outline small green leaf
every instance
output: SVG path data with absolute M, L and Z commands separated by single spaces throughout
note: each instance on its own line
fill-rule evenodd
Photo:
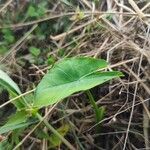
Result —
M 17 111 L 19 112 L 15 112 L 17 113 L 11 116 L 6 124 L 0 128 L 0 134 L 2 134 L 18 128 L 20 128 L 28 125 L 27 121 L 26 123 L 28 117 L 26 112 L 24 111 Z
M 36 17 L 37 15 L 36 8 L 34 6 L 30 5 L 27 11 L 27 16 L 30 17 Z
M 122 74 L 123 73 L 114 71 L 110 72 L 98 72 L 98 69 L 101 69 L 107 67 L 107 62 L 104 60 L 85 57 L 79 57 L 75 58 L 65 59 L 60 62 L 55 64 L 53 68 L 47 73 L 37 87 L 35 94 L 35 100 L 33 106 L 39 108 L 46 106 L 51 105 L 63 99 L 76 92 L 83 91 L 87 90 L 112 79 L 121 76 Z
M 11 43 L 10 44 L 14 42 L 15 41 L 15 37 L 12 31 L 13 30 L 11 30 L 7 28 L 8 29 L 2 29 L 3 36 L 7 43 Z
M 46 11 L 47 2 L 43 2 L 39 3 L 36 7 L 36 5 L 30 5 L 27 10 L 27 17 L 34 17 L 38 18 L 44 15 Z
M 54 64 L 55 60 L 56 59 L 52 56 L 50 56 L 47 60 L 47 64 L 50 65 Z
M 41 50 L 35 47 L 30 47 L 29 50 L 32 55 L 36 57 L 40 55 L 41 51 Z
M 4 35 L 5 40 L 9 43 L 13 43 L 15 40 L 14 36 L 10 35 Z
M 3 82 L 4 83 L 5 81 L 6 85 L 6 89 L 9 85 L 9 88 L 12 88 L 10 89 L 18 94 L 21 94 L 21 92 L 19 88 L 15 82 L 4 72 L 1 70 L 0 71 L 0 82 Z

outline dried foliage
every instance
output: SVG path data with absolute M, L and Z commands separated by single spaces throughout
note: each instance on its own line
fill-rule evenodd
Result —
M 98 105 L 105 107 L 105 116 L 99 124 L 95 124 L 93 108 L 89 103 L 86 95 L 82 93 L 71 96 L 64 102 L 58 104 L 51 108 L 46 108 L 42 113 L 49 117 L 45 118 L 52 123 L 58 129 L 67 123 L 70 127 L 69 131 L 65 137 L 77 150 L 84 149 L 110 149 L 114 150 L 137 149 L 150 149 L 150 82 L 150 2 L 147 0 L 140 1 L 126 0 L 80 0 L 76 1 L 70 0 L 52 1 L 42 2 L 38 1 L 39 5 L 37 5 L 32 1 L 15 1 L 9 0 L 6 2 L 1 2 L 0 13 L 1 13 L 0 26 L 0 67 L 7 71 L 11 76 L 19 85 L 23 92 L 27 92 L 28 95 L 35 85 L 37 85 L 42 77 L 53 64 L 55 62 L 65 57 L 80 56 L 91 56 L 95 58 L 101 58 L 107 60 L 111 67 L 108 69 L 119 70 L 125 74 L 125 77 L 115 81 L 93 89 L 91 91 Z M 24 134 L 20 135 L 18 145 L 15 147 L 21 146 L 21 149 L 36 149 L 45 150 L 50 149 L 50 140 L 38 135 L 38 131 L 42 129 L 43 125 L 35 125 L 26 130 Z M 8 115 L 14 110 L 9 106 L 0 109 L 0 120 L 4 120 L 3 117 Z M 9 99 L 7 93 L 3 91 L 0 95 L 0 104 Z M 66 149 L 65 145 L 61 144 L 60 149 Z M 45 127 L 44 129 L 48 134 L 51 133 Z M 100 125 L 100 132 L 95 128 Z M 5 138 L 14 136 L 7 134 Z M 59 149 L 59 146 L 52 148 Z

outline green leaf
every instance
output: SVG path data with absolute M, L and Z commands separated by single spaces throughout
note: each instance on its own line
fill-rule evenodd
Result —
M 105 107 L 101 106 L 103 107 L 99 107 L 99 113 L 98 116 L 99 114 L 98 122 L 99 122 L 104 118 L 105 112 Z
M 9 91 L 10 95 L 13 97 L 15 97 L 21 94 L 21 92 L 19 88 L 15 82 L 4 72 L 1 70 L 0 71 L 0 85 Z M 23 108 L 24 106 L 23 102 L 21 102 L 21 98 L 20 100 L 17 100 L 12 103 L 19 109 Z
M 8 139 L 4 139 L 4 140 L 0 142 L 0 150 L 7 150 L 5 149 L 10 150 L 12 149 L 12 145 L 8 142 Z
M 60 62 L 55 64 L 53 68 L 47 73 L 37 87 L 35 94 L 35 100 L 33 106 L 34 107 L 40 108 L 46 106 L 51 105 L 63 99 L 76 92 L 80 91 L 84 91 L 94 87 L 107 81 L 114 78 L 118 77 L 122 75 L 122 73 L 113 71 L 114 72 L 99 72 L 96 70 L 101 69 L 107 67 L 107 64 L 105 60 L 96 59 L 92 58 L 84 57 L 79 57 L 75 58 L 65 59 Z
M 3 36 L 6 41 L 10 44 L 14 42 L 15 41 L 15 37 L 12 31 L 12 29 L 11 31 L 8 27 L 7 29 L 2 29 Z
M 38 18 L 44 15 L 45 14 L 47 9 L 46 10 L 47 2 L 42 2 L 37 5 L 30 5 L 27 10 L 27 17 L 34 17 Z
M 47 64 L 50 65 L 54 64 L 55 60 L 55 57 L 51 56 L 47 59 Z
M 15 40 L 14 36 L 12 35 L 4 35 L 5 40 L 9 43 L 13 43 Z
M 15 82 L 4 72 L 1 70 L 0 71 L 0 83 L 3 82 L 4 83 L 5 81 L 5 85 L 3 85 L 7 87 L 5 88 L 9 88 L 13 91 L 19 94 L 21 94 L 21 92 L 19 88 Z
M 41 50 L 35 47 L 30 47 L 29 50 L 32 55 L 36 57 L 40 55 L 39 54 L 41 53 Z
M 0 134 L 2 134 L 18 128 L 20 128 L 28 125 L 29 123 L 26 122 L 28 117 L 26 112 L 24 111 L 17 111 L 19 112 L 15 112 L 17 113 L 11 116 L 6 124 L 0 128 Z
M 27 16 L 30 17 L 36 17 L 38 15 L 36 11 L 36 8 L 34 6 L 30 5 L 27 11 Z

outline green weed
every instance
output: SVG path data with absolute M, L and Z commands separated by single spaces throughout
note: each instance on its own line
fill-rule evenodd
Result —
M 56 130 L 50 125 L 48 121 L 44 120 L 39 113 L 38 110 L 42 108 L 47 106 L 52 105 L 60 101 L 74 93 L 81 91 L 87 91 L 87 94 L 89 97 L 90 102 L 94 109 L 96 117 L 96 121 L 99 122 L 103 116 L 104 110 L 98 107 L 95 102 L 91 94 L 88 90 L 96 86 L 112 79 L 123 75 L 121 72 L 115 71 L 108 72 L 100 71 L 108 66 L 107 62 L 105 60 L 97 59 L 86 57 L 77 57 L 73 58 L 67 58 L 55 64 L 51 70 L 45 75 L 37 87 L 35 93 L 33 100 L 28 100 L 23 96 L 18 100 L 12 102 L 16 106 L 17 110 L 15 114 L 11 116 L 6 124 L 0 128 L 0 134 L 1 134 L 17 129 L 28 126 L 34 123 L 34 118 L 36 118 L 43 122 L 53 133 L 53 135 L 49 140 L 55 139 L 52 144 L 56 145 L 60 144 L 59 139 L 65 143 L 69 147 L 67 148 L 73 149 L 71 145 L 62 137 L 67 133 L 68 127 L 66 128 L 64 133 L 60 132 Z M 21 95 L 21 91 L 17 85 L 7 74 L 0 70 L 0 84 L 11 93 L 12 97 L 16 97 L 17 95 Z M 32 53 L 37 56 L 37 51 L 40 52 L 36 48 L 32 48 Z M 34 103 L 29 103 L 29 101 L 32 102 Z

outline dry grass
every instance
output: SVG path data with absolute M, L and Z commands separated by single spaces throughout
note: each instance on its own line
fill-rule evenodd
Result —
M 94 122 L 94 116 L 92 108 L 88 103 L 86 96 L 82 93 L 69 97 L 66 102 L 63 102 L 52 108 L 48 108 L 45 112 L 45 117 L 53 123 L 56 127 L 66 122 L 72 127 L 66 138 L 76 149 L 98 149 L 102 150 L 104 149 L 121 150 L 150 149 L 150 106 L 149 102 L 150 98 L 150 2 L 146 1 L 137 1 L 129 0 L 129 2 L 125 0 L 108 0 L 102 1 L 100 5 L 96 5 L 90 1 L 86 0 L 81 0 L 72 8 L 63 4 L 63 2 L 59 1 L 52 5 L 50 10 L 48 10 L 44 17 L 33 21 L 15 23 L 8 25 L 1 25 L 0 28 L 11 28 L 15 31 L 23 32 L 22 36 L 10 49 L 9 53 L 0 56 L 0 64 L 4 66 L 7 71 L 15 78 L 24 92 L 30 92 L 33 81 L 36 85 L 42 76 L 43 73 L 46 72 L 49 66 L 42 64 L 30 64 L 23 67 L 19 64 L 19 59 L 21 52 L 24 58 L 28 56 L 27 48 L 29 44 L 30 36 L 38 26 L 36 25 L 46 22 L 56 21 L 65 16 L 71 20 L 69 28 L 65 31 L 55 34 L 48 35 L 43 43 L 43 47 L 50 47 L 51 51 L 47 52 L 47 56 L 54 56 L 57 60 L 67 57 L 80 55 L 106 59 L 113 68 L 113 69 L 122 71 L 125 75 L 125 77 L 96 88 L 92 89 L 92 92 L 99 106 L 104 106 L 106 109 L 106 114 L 104 119 L 99 124 L 101 127 L 101 132 L 96 132 L 96 124 Z M 44 140 L 43 141 L 34 136 L 33 132 L 40 125 L 38 124 L 26 134 L 22 135 L 22 141 L 16 147 L 21 145 L 23 149 L 34 149 L 47 150 L 48 141 Z M 9 11 L 9 7 L 13 7 L 13 1 L 9 1 L 1 6 L 0 11 L 4 13 L 2 19 L 4 19 L 5 13 Z M 84 18 L 78 18 L 80 12 L 76 11 L 77 5 L 80 5 L 84 14 Z M 58 55 L 62 49 L 65 49 L 63 56 Z M 64 145 L 61 145 L 59 149 L 66 149 Z M 36 43 L 36 37 L 33 37 Z M 29 142 L 31 146 L 28 145 Z

